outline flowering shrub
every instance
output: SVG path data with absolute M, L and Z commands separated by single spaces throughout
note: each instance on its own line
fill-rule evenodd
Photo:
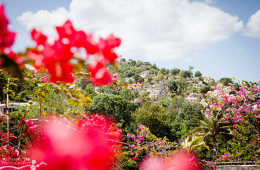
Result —
M 165 136 L 162 140 L 162 138 L 158 138 L 151 133 L 149 129 L 143 125 L 140 125 L 136 132 L 137 133 L 136 135 L 127 133 L 126 137 L 128 146 L 123 147 L 124 151 L 125 159 L 121 166 L 125 167 L 130 166 L 137 166 L 141 161 L 144 158 L 148 155 L 151 154 L 163 156 L 167 156 L 172 155 L 172 152 L 175 147 L 176 149 L 176 143 L 174 142 L 169 142 L 169 141 Z M 125 164 L 125 162 L 129 162 L 130 160 L 130 164 Z
M 237 92 L 232 86 L 224 86 L 220 84 L 216 85 L 214 91 L 211 91 L 206 94 L 207 99 L 201 101 L 202 105 L 206 108 L 206 116 L 210 118 L 215 121 L 217 114 L 219 118 L 218 123 L 222 122 L 230 125 L 229 131 L 233 138 L 227 142 L 230 147 L 223 149 L 222 153 L 223 152 L 230 152 L 232 157 L 235 159 L 247 159 L 254 160 L 259 158 L 260 135 L 260 101 L 258 97 L 260 93 L 260 86 L 254 85 L 256 84 L 250 86 L 243 82 L 240 82 L 239 86 L 239 90 Z

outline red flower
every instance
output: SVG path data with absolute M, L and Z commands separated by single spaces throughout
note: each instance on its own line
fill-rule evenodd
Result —
M 103 61 L 101 60 L 95 60 L 94 62 L 89 65 L 89 72 L 90 72 L 92 76 L 92 80 L 95 85 L 107 85 L 112 82 L 112 80 L 111 76 L 108 71 Z
M 185 150 L 179 150 L 178 152 L 169 159 L 165 159 L 161 157 L 157 156 L 150 156 L 145 159 L 144 160 L 141 164 L 141 169 L 158 170 L 156 169 L 173 170 L 201 170 L 203 169 L 198 160 L 194 155 L 194 154 L 189 152 Z
M 138 159 L 136 157 L 132 157 L 132 160 L 136 161 Z
M 71 21 L 69 20 L 67 20 L 64 24 L 64 25 L 60 27 L 56 27 L 56 29 L 59 35 L 60 39 L 61 39 L 64 41 L 68 41 L 68 42 L 72 47 L 76 47 L 78 48 L 82 47 L 85 48 L 88 54 L 95 54 L 98 52 L 98 48 L 96 44 L 93 40 L 93 38 L 91 34 L 87 35 L 84 31 L 76 31 L 73 26 Z
M 34 29 L 31 31 L 31 35 L 32 39 L 36 42 L 37 46 L 40 45 L 45 45 L 45 44 L 47 40 L 47 36 L 43 34 L 39 31 L 38 31 L 35 29 Z
M 99 46 L 98 44 L 101 53 L 103 54 L 105 61 L 109 62 L 110 64 L 114 64 L 115 62 L 118 57 L 117 55 L 113 50 L 115 47 L 119 47 L 121 43 L 121 39 L 116 37 L 112 34 L 110 35 L 105 39 L 100 38 Z
M 44 65 L 43 61 L 44 57 L 42 53 L 36 50 L 32 50 L 28 52 L 28 55 L 30 59 L 34 60 L 34 64 L 33 66 L 38 70 L 40 70 Z
M 111 148 L 115 145 L 114 141 L 113 144 L 109 139 L 109 127 L 114 125 L 110 123 L 103 117 L 98 115 L 94 115 L 89 117 L 85 120 L 80 122 L 80 126 L 75 126 L 66 122 L 59 120 L 54 121 L 50 121 L 39 126 L 43 128 L 43 132 L 42 136 L 39 136 L 39 144 L 36 140 L 36 147 L 33 154 L 32 159 L 45 162 L 49 166 L 43 167 L 50 170 L 63 169 L 91 169 L 110 169 L 112 163 L 116 158 Z
M 8 29 L 8 26 L 9 22 L 5 15 L 5 9 L 4 5 L 0 4 L 0 47 L 1 49 L 6 48 L 12 46 L 12 43 L 13 45 L 15 39 L 16 33 L 12 32 L 11 33 Z

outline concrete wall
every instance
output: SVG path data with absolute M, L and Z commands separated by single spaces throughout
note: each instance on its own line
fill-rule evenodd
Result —
M 217 165 L 216 168 L 216 170 L 260 170 L 260 165 Z M 213 167 L 205 167 L 204 170 L 212 170 L 215 168 Z

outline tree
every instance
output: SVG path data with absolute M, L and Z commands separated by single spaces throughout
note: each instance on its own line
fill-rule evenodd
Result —
M 192 77 L 192 72 L 185 70 L 181 70 L 183 71 L 180 71 L 179 75 L 184 78 L 191 77 Z
M 151 76 L 152 75 L 148 75 L 146 79 L 147 79 L 147 82 L 151 84 L 153 79 Z
M 157 136 L 159 137 L 163 137 L 166 136 L 170 138 L 171 138 L 171 128 L 170 121 L 168 121 L 170 116 L 167 113 L 165 108 L 161 106 L 157 103 L 153 104 L 150 102 L 146 102 L 140 109 L 135 111 L 133 114 L 134 117 L 137 124 L 142 124 L 149 128 L 151 132 L 152 133 Z
M 166 75 L 167 74 L 167 70 L 164 68 L 163 67 L 160 71 L 160 72 L 162 75 Z
M 195 77 L 201 77 L 202 75 L 203 74 L 199 71 L 196 71 L 195 73 Z
M 96 96 L 93 99 L 92 103 L 90 103 L 89 107 L 85 107 L 86 111 L 88 111 L 92 113 L 99 113 L 111 116 L 117 120 L 122 126 L 123 128 L 131 124 L 132 118 L 131 113 L 137 109 L 137 105 L 129 102 L 128 101 L 123 99 L 121 96 L 117 95 L 114 95 L 100 94 Z
M 224 77 L 226 78 L 221 78 L 219 81 L 225 86 L 229 86 L 230 82 L 232 85 L 233 82 L 231 78 L 230 78 Z
M 138 79 L 139 84 L 140 83 L 144 82 L 144 78 L 140 76 Z
M 180 69 L 176 68 L 174 68 L 171 70 L 171 74 L 174 75 L 178 75 L 180 73 Z
M 178 87 L 178 86 L 177 82 L 172 80 L 173 81 L 169 81 L 168 84 L 167 84 L 170 91 L 177 91 Z
M 211 86 L 209 85 L 205 86 L 203 86 L 199 89 L 201 93 L 205 94 L 209 91 L 211 91 Z
M 228 136 L 229 134 L 228 128 L 231 127 L 226 124 L 220 121 L 220 120 L 222 117 L 222 115 L 218 113 L 215 113 L 211 116 L 205 116 L 204 120 L 200 120 L 199 122 L 199 126 L 194 129 L 192 133 L 195 135 L 203 136 L 204 140 L 208 144 L 214 145 L 213 146 L 213 159 L 215 158 L 214 153 L 215 153 L 214 151 L 216 148 L 217 143 L 217 139 L 221 139 L 223 140 L 222 136 Z
M 187 77 L 193 77 L 192 69 L 193 71 L 194 67 L 193 66 L 189 66 L 188 73 L 189 71 L 189 76 Z
M 139 82 L 138 81 L 140 77 L 140 75 L 136 74 L 133 76 L 133 80 L 134 78 L 135 82 Z
M 175 122 L 179 131 L 176 133 L 179 135 L 183 138 L 184 138 L 189 135 L 190 131 L 199 125 L 195 122 L 203 119 L 203 116 L 201 112 L 202 106 L 199 104 L 191 105 L 190 103 L 186 102 L 182 104 L 181 110 L 180 112 L 177 116 Z

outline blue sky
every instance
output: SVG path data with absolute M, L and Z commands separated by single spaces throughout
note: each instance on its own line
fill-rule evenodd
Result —
M 134 59 L 156 63 L 158 67 L 188 69 L 189 66 L 193 66 L 195 71 L 200 70 L 203 75 L 217 79 L 224 77 L 235 77 L 240 80 L 253 81 L 258 81 L 260 77 L 260 0 L 184 0 L 113 0 L 109 1 L 105 0 L 47 0 L 43 1 L 39 0 L 0 0 L 0 2 L 6 5 L 7 14 L 11 22 L 11 29 L 19 33 L 14 48 L 16 52 L 32 45 L 29 35 L 29 30 L 35 27 L 41 30 L 52 37 L 55 36 L 54 25 L 61 25 L 68 17 L 72 20 L 76 28 L 85 30 L 94 33 L 95 37 L 106 36 L 111 32 L 122 38 L 123 43 L 117 52 L 127 59 Z

